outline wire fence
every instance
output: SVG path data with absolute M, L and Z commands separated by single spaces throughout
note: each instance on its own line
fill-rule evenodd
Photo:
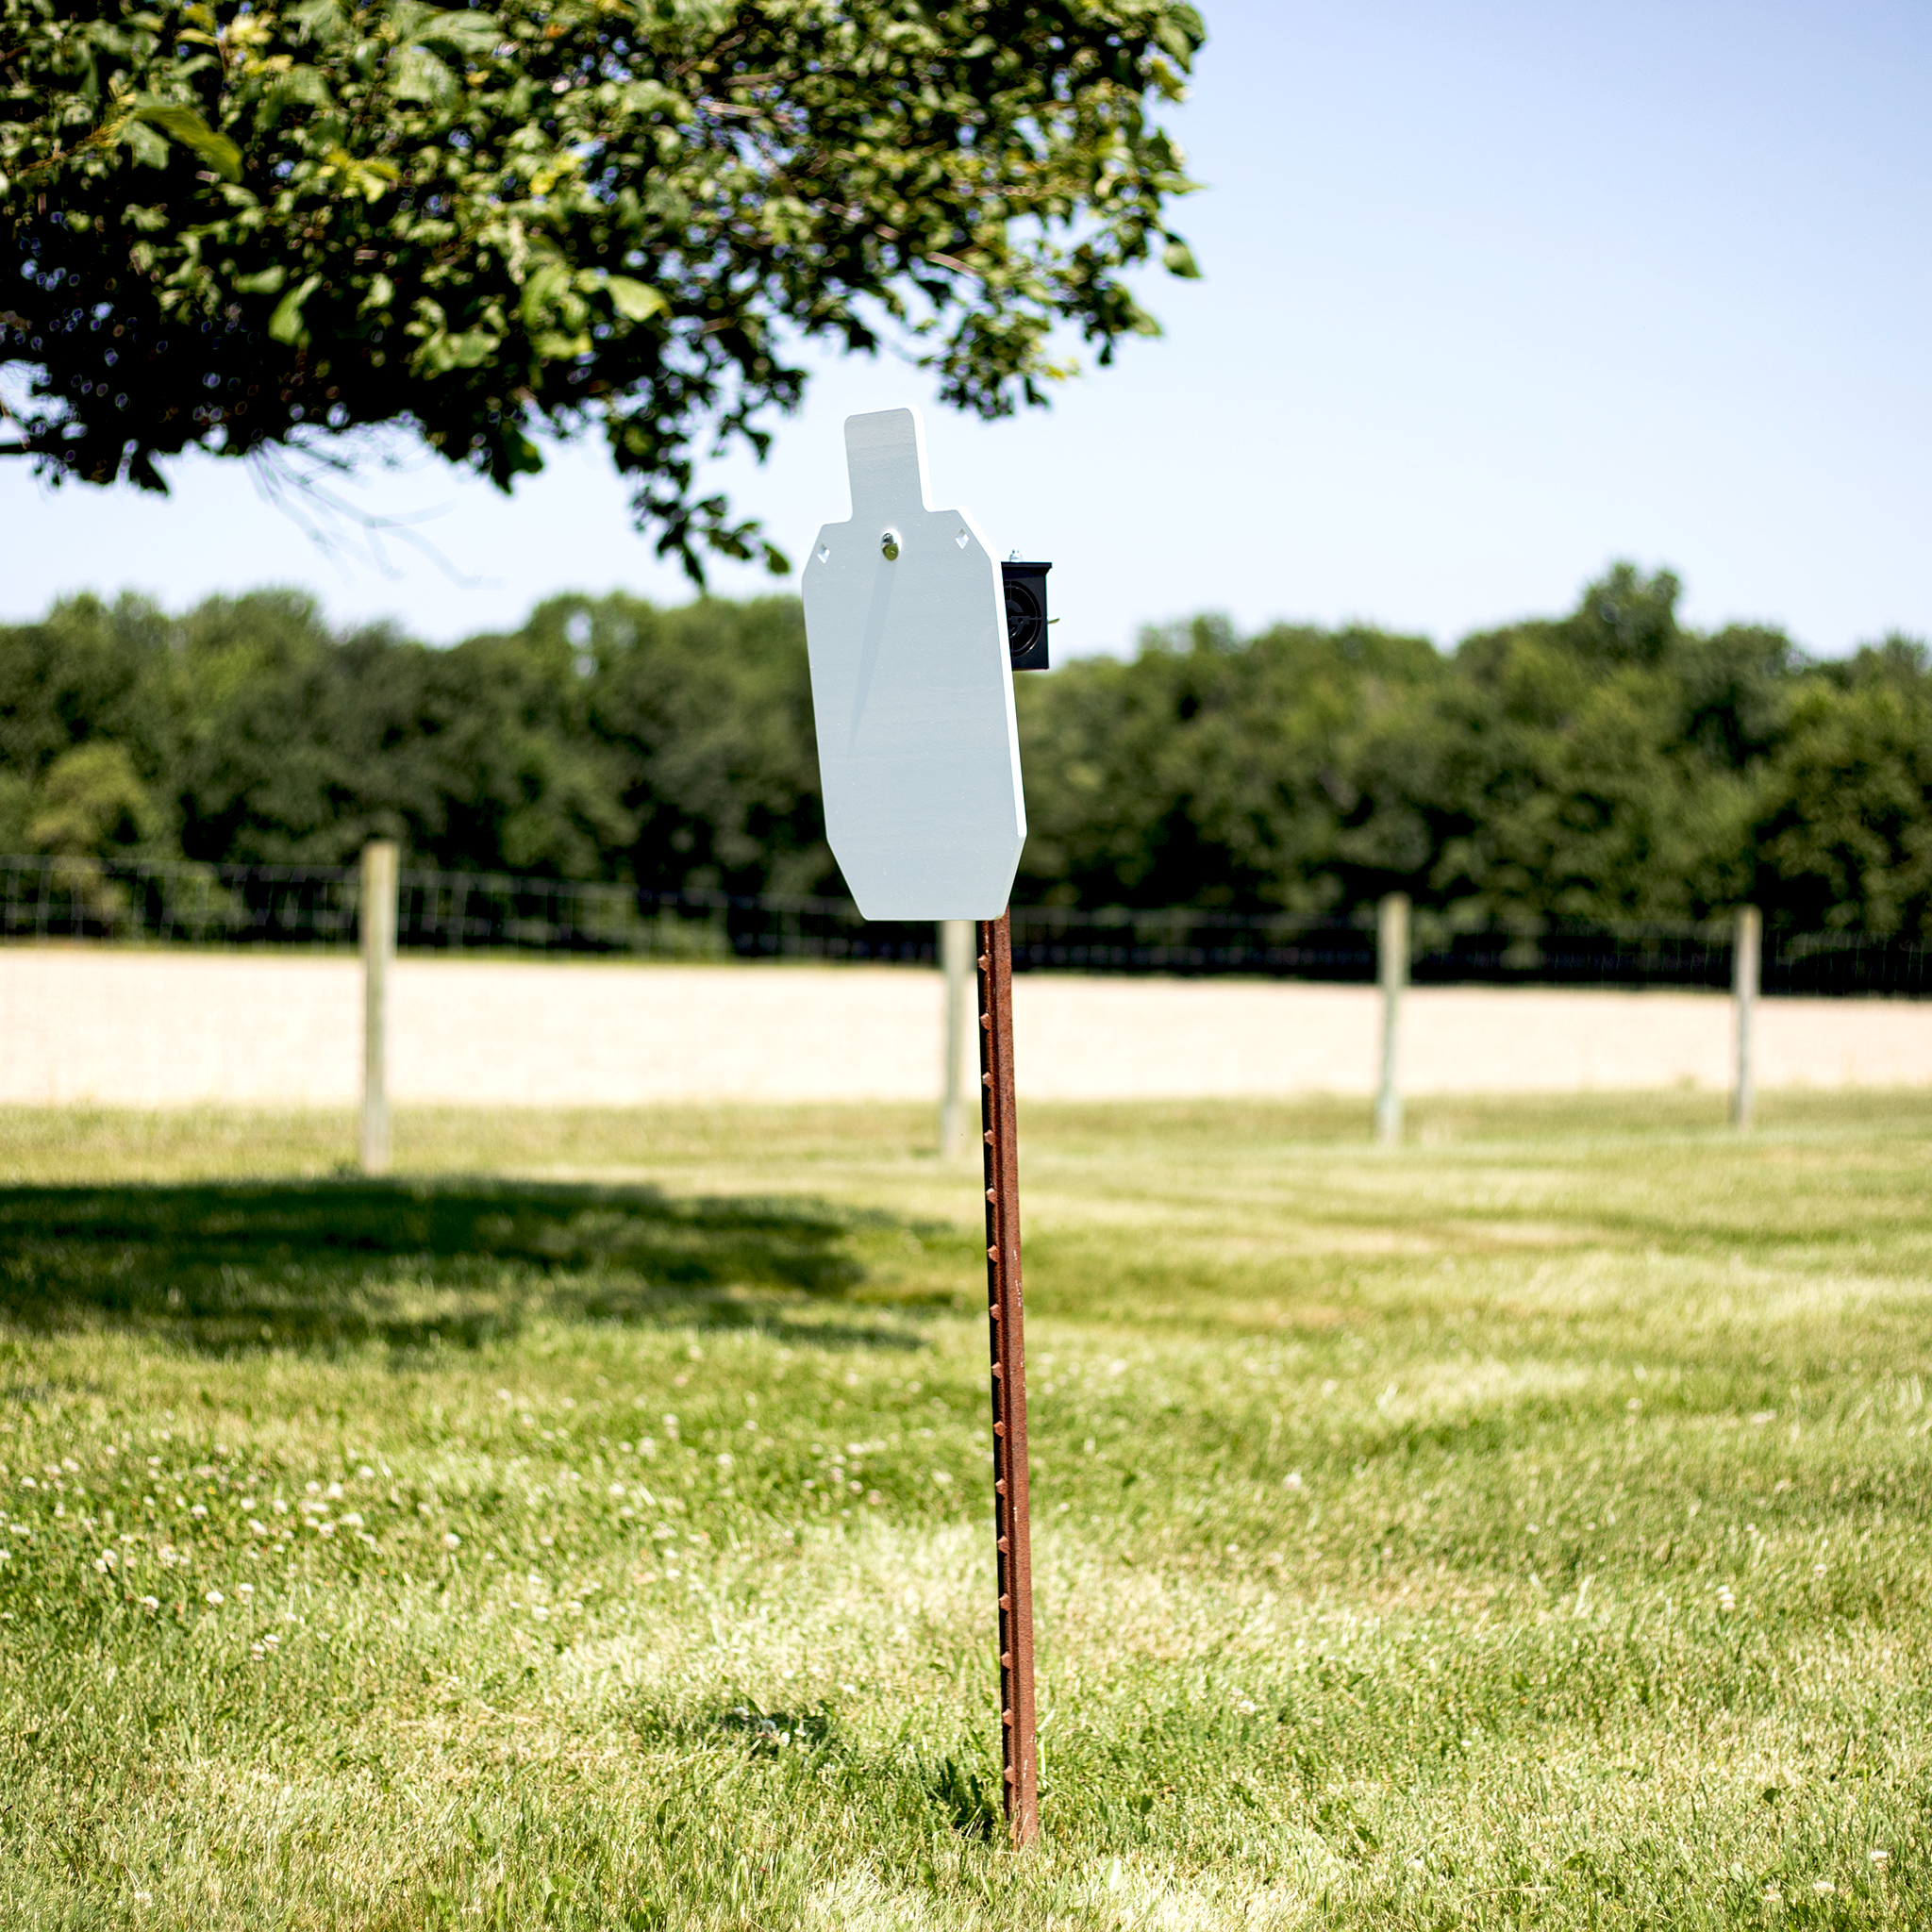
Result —
M 930 923 L 864 921 L 848 900 L 651 889 L 502 874 L 407 871 L 400 875 L 397 946 L 416 952 L 495 951 L 699 961 L 785 959 L 935 964 L 937 933 Z M 358 941 L 361 888 L 358 868 L 102 862 L 38 857 L 0 857 L 0 939 L 207 946 L 349 946 Z M 1340 983 L 1372 983 L 1377 971 L 1373 907 L 1362 922 L 1188 908 L 1152 910 L 1015 908 L 1011 916 L 1014 969 L 1120 974 L 1267 976 Z M 1409 973 L 1411 983 L 1728 988 L 1732 973 L 1732 924 L 1547 924 L 1537 930 L 1456 931 L 1419 914 Z M 1855 932 L 1764 933 L 1760 987 L 1765 993 L 1932 995 L 1932 946 L 1909 939 Z
M 1358 923 L 1280 915 L 1234 915 L 1193 909 L 1089 912 L 1016 908 L 1012 915 L 1014 968 L 1188 975 L 1241 974 L 1363 984 L 1377 976 L 1376 935 L 1372 906 Z M 1550 924 L 1539 929 L 1456 931 L 1436 921 L 1418 921 L 1408 973 L 1411 984 L 1457 984 L 1730 988 L 1735 924 L 1727 919 L 1706 923 L 1592 924 Z M 1932 948 L 1908 939 L 1858 933 L 1767 933 L 1763 937 L 1760 987 L 1766 993 L 1932 994 Z

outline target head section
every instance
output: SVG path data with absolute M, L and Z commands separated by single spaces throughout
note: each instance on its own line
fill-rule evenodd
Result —
M 844 425 L 853 517 L 821 528 L 805 567 L 802 589 L 822 785 L 829 842 L 862 914 L 869 919 L 996 919 L 1006 908 L 1026 833 L 1001 568 L 968 513 L 931 508 L 923 425 L 917 410 L 902 408 L 849 417 Z

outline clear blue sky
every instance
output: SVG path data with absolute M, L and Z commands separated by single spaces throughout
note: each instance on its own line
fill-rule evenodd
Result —
M 1055 560 L 1056 637 L 1071 648 L 1124 648 L 1141 624 L 1213 608 L 1240 621 L 1363 619 L 1451 640 L 1474 626 L 1559 608 L 1612 557 L 1677 569 L 1693 621 L 1772 620 L 1827 654 L 1894 628 L 1932 632 L 1932 6 L 1914 4 L 1521 4 L 1212 0 L 1194 98 L 1174 118 L 1206 192 L 1178 209 L 1206 279 L 1148 282 L 1169 332 L 1069 387 L 1053 413 L 989 426 L 927 408 L 936 500 L 969 506 L 998 547 Z M 235 463 L 180 462 L 169 502 L 0 476 L 0 615 L 25 618 L 70 589 L 139 587 L 171 603 L 270 581 L 310 585 L 339 620 L 389 614 L 433 641 L 513 623 L 538 595 L 620 587 L 675 602 L 685 588 L 627 525 L 622 489 L 599 455 L 568 450 L 508 501 L 422 458 L 356 492 L 372 508 L 440 511 L 425 527 L 470 585 L 397 547 L 393 575 L 319 554 Z M 727 463 L 717 478 L 800 559 L 818 523 L 845 515 L 840 426 L 848 411 L 927 399 L 915 373 L 885 361 L 824 365 L 803 414 L 781 424 L 769 464 Z M 721 569 L 715 586 L 737 594 L 769 580 Z

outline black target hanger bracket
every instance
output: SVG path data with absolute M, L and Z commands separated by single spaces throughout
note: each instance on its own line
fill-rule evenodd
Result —
M 1015 671 L 1049 670 L 1047 590 L 1046 576 L 1053 567 L 1052 563 L 1012 559 L 1002 563 L 1008 638 L 1011 668 Z

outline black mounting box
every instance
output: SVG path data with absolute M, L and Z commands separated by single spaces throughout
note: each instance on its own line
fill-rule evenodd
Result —
M 1010 560 L 1001 563 L 1011 667 L 1014 671 L 1049 669 L 1046 576 L 1053 566 L 1048 562 Z

